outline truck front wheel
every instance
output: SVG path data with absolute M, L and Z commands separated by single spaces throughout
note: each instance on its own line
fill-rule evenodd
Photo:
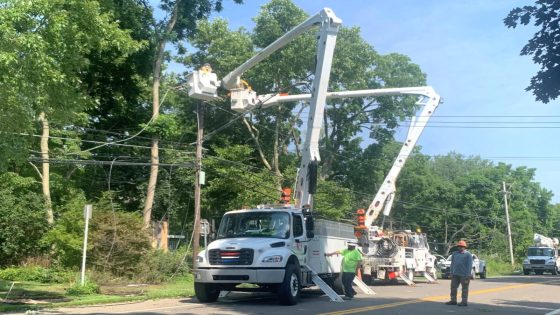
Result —
M 529 269 L 523 269 L 523 274 L 525 275 L 529 275 L 531 270 Z
M 555 265 L 552 271 L 552 275 L 557 275 L 558 273 L 558 267 Z
M 486 279 L 487 275 L 487 272 L 485 267 L 482 272 L 483 273 L 479 273 L 481 274 L 479 275 L 481 279 Z
M 220 289 L 215 285 L 210 283 L 203 283 L 195 282 L 194 284 L 195 294 L 198 300 L 203 303 L 207 303 L 214 302 L 217 300 L 220 293 Z
M 281 304 L 286 305 L 294 305 L 298 302 L 301 289 L 301 284 L 299 268 L 294 264 L 290 264 L 286 266 L 286 270 L 284 279 L 283 283 L 279 286 L 278 291 L 279 300 Z

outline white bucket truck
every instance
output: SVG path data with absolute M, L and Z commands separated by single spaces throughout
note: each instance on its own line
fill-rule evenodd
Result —
M 549 272 L 554 275 L 560 274 L 559 242 L 557 238 L 551 238 L 535 233 L 533 240 L 533 246 L 530 246 L 527 251 L 527 256 L 523 261 L 523 271 L 524 275 L 528 275 L 532 272 L 538 275 L 542 275 L 545 272 Z
M 341 257 L 334 256 L 327 259 L 323 254 L 345 248 L 353 238 L 353 225 L 323 220 L 313 220 L 309 209 L 301 209 L 288 206 L 276 205 L 278 206 L 262 206 L 255 208 L 227 212 L 222 219 L 217 235 L 217 240 L 210 243 L 207 249 L 199 253 L 197 266 L 194 272 L 196 297 L 202 302 L 213 302 L 218 298 L 220 291 L 268 291 L 277 293 L 280 303 L 290 305 L 297 303 L 301 288 L 319 285 L 324 290 L 329 290 L 326 284 L 322 282 L 321 277 L 328 285 L 333 285 L 341 270 Z M 245 283 L 257 285 L 249 289 L 239 285 Z M 335 292 L 332 298 L 338 300 Z
M 337 98 L 420 95 L 429 102 L 418 104 L 427 108 L 423 112 L 430 114 L 439 102 L 439 97 L 431 87 L 419 87 L 331 92 L 327 91 L 337 33 L 342 21 L 330 9 L 325 8 L 281 37 L 219 81 L 216 74 L 208 66 L 192 72 L 187 79 L 189 96 L 206 101 L 220 99 L 217 94 L 218 86 L 231 91 L 231 108 L 244 114 L 255 108 L 265 108 L 286 102 L 309 101 L 309 115 L 301 162 L 296 182 L 294 195 L 295 205 L 265 206 L 227 212 L 222 219 L 216 241 L 209 244 L 207 249 L 198 254 L 194 272 L 196 297 L 203 302 L 213 302 L 219 297 L 220 291 L 241 290 L 245 291 L 249 289 L 238 285 L 245 283 L 253 284 L 251 291 L 277 291 L 281 304 L 296 304 L 302 287 L 317 285 L 334 301 L 344 301 L 331 288 L 341 271 L 341 256 L 324 257 L 324 254 L 345 248 L 349 242 L 355 242 L 354 227 L 348 224 L 324 220 L 314 220 L 312 214 L 313 195 L 316 189 L 318 164 L 320 160 L 319 144 L 325 105 L 328 99 Z M 241 74 L 315 25 L 319 27 L 316 58 L 316 67 L 310 94 L 290 95 L 271 94 L 258 95 L 240 79 Z M 374 294 L 359 278 L 353 281 L 365 293 Z M 426 125 L 422 120 L 417 125 Z

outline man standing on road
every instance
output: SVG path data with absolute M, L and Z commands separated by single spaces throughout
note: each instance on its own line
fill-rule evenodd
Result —
M 331 253 L 325 253 L 325 256 L 329 256 L 341 254 L 344 258 L 342 264 L 343 268 L 342 279 L 342 283 L 344 288 L 345 296 L 342 298 L 346 300 L 351 300 L 356 294 L 352 286 L 352 284 L 356 274 L 356 270 L 362 259 L 362 255 L 360 251 L 356 248 L 356 244 L 348 243 L 347 249 L 341 250 Z
M 458 250 L 452 254 L 450 270 L 451 276 L 451 284 L 450 301 L 444 304 L 450 305 L 467 306 L 468 294 L 471 272 L 473 265 L 473 258 L 471 253 L 466 250 L 467 246 L 465 241 L 462 240 L 457 243 Z M 462 301 L 457 304 L 457 289 L 460 284 L 462 289 L 461 294 Z

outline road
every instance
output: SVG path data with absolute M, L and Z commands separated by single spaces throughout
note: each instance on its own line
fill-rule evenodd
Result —
M 398 285 L 378 285 L 370 287 L 376 292 L 375 296 L 360 294 L 353 300 L 342 303 L 332 302 L 317 290 L 306 290 L 298 304 L 294 306 L 279 306 L 275 295 L 262 293 L 232 293 L 215 303 L 201 304 L 195 298 L 169 299 L 112 305 L 46 310 L 39 312 L 39 314 L 59 315 L 64 314 L 123 314 L 146 315 L 185 314 L 208 315 L 212 314 L 235 315 L 242 314 L 255 315 L 260 314 L 275 315 L 309 314 L 332 315 L 359 314 L 412 314 L 416 315 L 431 314 L 556 314 L 560 315 L 560 277 L 548 275 L 542 276 L 517 276 L 490 278 L 484 280 L 476 279 L 471 282 L 468 307 L 448 306 L 443 303 L 448 300 L 449 280 L 439 280 L 436 284 L 418 283 L 414 286 Z

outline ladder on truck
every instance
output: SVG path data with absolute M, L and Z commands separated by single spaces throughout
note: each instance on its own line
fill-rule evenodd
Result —
M 365 294 L 370 295 L 372 295 L 377 294 L 372 290 L 370 289 L 368 285 L 363 282 L 360 278 L 356 277 L 355 277 L 353 281 L 356 286 Z
M 324 281 L 323 280 L 316 272 L 307 265 L 303 266 L 310 271 L 312 276 L 312 279 L 315 285 L 316 285 L 334 302 L 344 302 L 344 300 Z
M 404 273 L 400 273 L 399 276 L 400 279 L 404 281 L 407 285 L 412 286 L 416 285 L 415 284 L 412 279 L 411 279 Z
M 427 279 L 428 283 L 434 283 L 438 281 L 427 272 L 425 270 L 423 273 L 423 276 Z

